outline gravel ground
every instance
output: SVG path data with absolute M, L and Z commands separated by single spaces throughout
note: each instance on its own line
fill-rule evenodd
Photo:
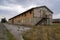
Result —
M 20 26 L 10 24 L 4 23 L 5 27 L 18 39 L 16 40 L 24 40 L 22 36 L 22 32 L 23 32 L 30 29 L 31 28 Z
M 6 29 L 4 25 L 1 23 L 0 24 L 0 40 L 8 40 L 7 34 L 6 36 L 4 33 L 5 28 Z

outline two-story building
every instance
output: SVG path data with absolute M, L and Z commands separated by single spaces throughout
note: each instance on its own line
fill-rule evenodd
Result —
M 52 23 L 52 16 L 53 12 L 47 7 L 45 6 L 41 6 L 39 7 L 35 7 L 28 10 L 20 14 L 13 17 L 9 19 L 9 23 L 18 24 L 31 25 L 42 25 L 40 24 L 45 25 L 51 25 Z

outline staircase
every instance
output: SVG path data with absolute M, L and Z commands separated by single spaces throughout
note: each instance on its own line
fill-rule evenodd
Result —
M 38 25 L 43 24 L 41 23 L 47 24 L 45 23 L 46 19 L 47 18 L 42 18 L 42 19 L 35 24 L 36 25 Z
M 43 23 L 46 24 L 47 22 L 47 18 L 48 20 L 47 16 L 42 16 L 44 17 L 38 17 L 40 18 L 36 17 L 32 20 L 35 20 L 33 21 L 34 25 L 38 25 L 39 23 L 39 25 Z
M 35 26 L 42 18 L 38 17 L 40 18 L 36 17 L 32 19 L 34 20 L 32 21 Z

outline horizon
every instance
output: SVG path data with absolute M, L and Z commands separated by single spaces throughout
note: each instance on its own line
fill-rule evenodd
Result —
M 0 0 L 0 21 L 2 17 L 3 18 L 6 18 L 7 20 L 23 12 L 31 8 L 39 6 L 44 6 L 44 5 L 48 7 L 52 12 L 53 10 L 53 19 L 60 19 L 60 0 L 54 0 L 56 1 L 52 0 L 35 0 L 37 1 L 31 0 Z

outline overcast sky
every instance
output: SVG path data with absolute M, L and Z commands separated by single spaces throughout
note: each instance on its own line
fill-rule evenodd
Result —
M 48 7 L 48 8 L 54 12 L 53 16 L 54 20 L 56 18 L 60 18 L 60 0 L 0 0 L 0 19 L 6 17 L 8 19 L 23 12 L 33 7 L 40 6 L 44 6 L 44 5 Z

